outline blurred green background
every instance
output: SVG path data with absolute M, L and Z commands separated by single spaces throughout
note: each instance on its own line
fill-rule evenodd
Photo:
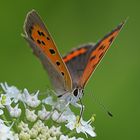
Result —
M 25 87 L 31 91 L 35 91 L 38 89 L 44 92 L 50 83 L 46 74 L 39 61 L 32 53 L 24 39 L 20 35 L 23 31 L 23 22 L 28 11 L 32 9 L 36 9 L 42 17 L 49 29 L 61 53 L 64 54 L 72 48 L 84 43 L 92 42 L 96 42 L 115 27 L 122 21 L 129 17 L 129 19 L 125 26 L 115 41 L 92 77 L 86 88 L 83 101 L 86 107 L 84 116 L 87 120 L 94 112 L 96 115 L 96 120 L 94 125 L 96 128 L 97 135 L 96 140 L 122 140 L 126 139 L 129 140 L 140 139 L 139 133 L 140 129 L 140 74 L 140 47 L 139 43 L 140 39 L 140 1 L 136 0 L 119 0 L 115 1 L 111 0 L 102 1 L 96 0 L 54 0 L 26 0 L 22 1 L 17 0 L 1 1 L 0 8 L 0 19 L 1 17 L 0 28 L 1 33 L 0 36 L 0 83 L 5 81 L 12 85 L 15 85 L 21 89 Z M 114 116 L 113 118 L 108 117 L 105 112 L 103 112 L 99 106 L 94 100 L 95 97 L 99 99 L 107 108 L 113 112 Z

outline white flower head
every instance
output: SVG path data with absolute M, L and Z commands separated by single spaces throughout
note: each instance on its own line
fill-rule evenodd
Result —
M 85 121 L 81 118 L 82 119 L 77 119 L 77 118 L 72 110 L 71 110 L 69 105 L 70 103 L 65 100 L 61 99 L 53 100 L 52 96 L 47 96 L 47 98 L 42 99 L 41 95 L 38 90 L 35 94 L 30 94 L 27 89 L 24 89 L 23 92 L 22 92 L 15 87 L 13 86 L 8 86 L 7 82 L 5 84 L 1 84 L 2 88 L 5 91 L 0 94 L 0 140 L 7 140 L 5 139 L 14 140 L 29 140 L 33 139 L 40 140 L 46 140 L 44 139 L 51 140 L 85 140 L 82 138 L 76 138 L 76 133 L 82 133 L 90 135 L 91 137 L 95 137 L 96 135 L 94 131 L 94 129 L 91 125 L 91 122 L 95 121 L 94 120 L 94 115 L 89 121 Z M 63 125 L 63 127 L 68 128 L 69 132 L 73 131 L 71 136 L 70 138 L 68 133 L 64 135 L 62 131 L 61 130 L 61 122 Z M 80 105 L 76 103 L 73 105 L 76 107 L 80 107 Z M 9 113 L 10 116 L 10 120 L 8 120 L 7 114 Z M 57 126 L 58 124 L 59 122 L 59 127 Z M 50 127 L 50 124 L 54 124 L 52 125 Z M 10 129 L 13 127 L 15 129 Z M 42 106 L 42 109 L 39 108 Z M 14 130 L 18 130 L 17 132 Z M 40 98 L 41 100 L 38 99 Z
M 40 102 L 42 102 L 38 99 L 38 95 L 39 91 L 35 92 L 37 93 L 33 95 L 33 94 L 30 95 L 27 89 L 24 89 L 24 99 L 25 97 L 24 101 L 29 107 L 33 107 L 34 108 L 38 106 L 39 106 Z

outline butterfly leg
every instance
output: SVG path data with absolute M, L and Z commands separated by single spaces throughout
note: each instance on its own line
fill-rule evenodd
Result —
M 57 104 L 58 103 L 56 103 L 48 115 L 46 115 L 44 120 L 45 120 L 53 115 L 54 112 L 56 108 Z
M 60 100 L 59 102 L 55 102 L 57 103 L 55 104 L 50 112 L 45 118 L 51 117 L 55 111 L 56 110 L 58 110 L 60 112 L 58 118 L 54 120 L 57 122 L 58 122 L 62 115 L 66 110 L 70 103 L 71 102 L 67 102 L 67 104 L 60 103 L 62 102 Z M 59 104 L 60 106 L 62 104 L 64 106 L 63 110 L 59 110 L 62 109 L 59 107 L 58 109 Z M 59 109 L 59 108 L 60 108 L 61 109 Z
M 66 110 L 70 103 L 71 102 L 68 102 L 63 110 L 62 112 L 61 110 L 61 112 L 57 119 L 56 118 L 56 122 L 59 121 L 59 120 L 63 114 Z

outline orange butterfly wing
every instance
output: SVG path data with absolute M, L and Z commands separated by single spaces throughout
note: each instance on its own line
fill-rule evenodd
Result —
M 67 68 L 60 55 L 53 40 L 45 26 L 38 14 L 34 11 L 36 10 L 32 10 L 32 11 L 28 13 L 25 23 L 25 30 L 26 36 L 27 36 L 32 39 L 32 40 L 36 45 L 36 46 L 40 48 L 40 49 L 43 53 L 51 62 L 54 65 L 58 72 L 62 73 L 61 74 L 64 78 L 65 83 L 66 87 L 66 89 L 71 90 L 72 88 L 72 83 L 70 75 Z
M 102 58 L 105 54 L 107 50 L 108 50 L 114 39 L 115 39 L 122 28 L 125 22 L 123 22 L 123 23 L 119 25 L 119 26 L 106 36 L 94 46 L 93 50 L 92 50 L 88 60 L 88 62 L 82 76 L 81 77 L 79 81 L 79 85 L 80 87 L 84 87 L 90 77 L 95 69 L 97 65 L 98 65 Z

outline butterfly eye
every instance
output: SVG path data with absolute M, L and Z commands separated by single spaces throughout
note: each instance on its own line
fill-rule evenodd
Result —
M 75 89 L 73 92 L 74 96 L 77 96 L 78 94 L 78 89 Z

